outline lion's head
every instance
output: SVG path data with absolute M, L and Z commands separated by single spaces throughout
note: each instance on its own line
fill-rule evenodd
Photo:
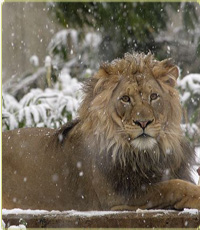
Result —
M 168 169 L 174 172 L 182 163 L 184 157 L 180 146 L 182 135 L 180 126 L 181 118 L 181 108 L 178 93 L 174 87 L 179 73 L 178 69 L 169 58 L 163 61 L 158 61 L 154 59 L 153 55 L 135 54 L 126 54 L 123 59 L 117 59 L 110 63 L 103 64 L 97 74 L 84 85 L 85 97 L 79 111 L 80 119 L 84 120 L 83 127 L 84 131 L 95 141 L 98 154 L 105 151 L 111 154 L 112 162 L 120 162 L 120 166 L 127 166 L 127 161 L 134 170 L 141 170 L 144 174 L 148 170 L 161 171 L 164 163 Z

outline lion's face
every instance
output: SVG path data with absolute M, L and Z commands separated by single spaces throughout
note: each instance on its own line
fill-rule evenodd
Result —
M 167 109 L 170 105 L 167 100 L 164 99 L 165 96 L 162 89 L 153 77 L 154 76 L 147 76 L 140 74 L 136 74 L 131 78 L 123 79 L 119 84 L 112 96 L 112 103 L 109 104 L 113 111 L 111 114 L 113 121 L 115 121 L 118 127 L 117 132 L 130 142 L 133 147 L 140 150 L 147 149 L 152 149 L 157 142 L 160 134 L 166 124 L 166 118 L 162 115 L 167 113 Z
M 84 126 L 93 136 L 96 134 L 98 140 L 101 140 L 102 146 L 108 149 L 112 148 L 115 156 L 120 150 L 125 156 L 125 152 L 132 151 L 138 152 L 148 150 L 146 151 L 160 152 L 160 149 L 166 154 L 175 150 L 181 134 L 180 131 L 181 111 L 178 94 L 174 87 L 178 73 L 177 67 L 172 64 L 168 59 L 161 62 L 155 60 L 152 55 L 141 55 L 128 55 L 123 59 L 116 60 L 109 64 L 104 65 L 94 77 L 89 82 L 85 89 L 86 95 L 80 110 L 80 115 L 87 121 Z

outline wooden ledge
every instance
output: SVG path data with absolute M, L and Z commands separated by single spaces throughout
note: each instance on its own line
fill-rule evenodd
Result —
M 192 210 L 186 209 L 181 212 L 176 211 L 154 210 L 149 211 L 143 210 L 138 210 L 135 212 L 130 211 L 118 212 L 105 212 L 91 211 L 87 212 L 67 211 L 63 212 L 55 211 L 47 212 L 49 211 L 41 211 L 13 209 L 14 210 L 2 210 L 2 218 L 6 225 L 6 228 L 12 225 L 26 224 L 26 228 L 176 228 L 174 229 L 181 228 L 192 228 L 197 229 L 200 225 L 200 211 L 196 210 Z

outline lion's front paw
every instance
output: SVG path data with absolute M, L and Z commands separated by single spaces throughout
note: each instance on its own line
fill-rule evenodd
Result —
M 185 208 L 196 209 L 200 210 L 200 191 L 198 195 L 197 193 L 197 196 L 193 195 L 194 196 L 184 196 L 181 200 L 177 202 L 174 206 L 175 209 L 180 210 Z
M 179 189 L 177 189 L 177 192 L 178 196 L 176 201 L 174 204 L 174 208 L 179 209 L 179 210 L 182 209 L 187 208 L 196 209 L 200 210 L 200 186 L 199 186 L 185 182 L 180 183 L 179 181 L 178 186 L 179 184 Z

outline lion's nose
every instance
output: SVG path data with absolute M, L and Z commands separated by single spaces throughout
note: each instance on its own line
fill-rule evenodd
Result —
M 154 121 L 152 120 L 145 121 L 137 120 L 132 122 L 136 123 L 135 124 L 139 126 L 143 129 L 144 129 L 150 124 Z

